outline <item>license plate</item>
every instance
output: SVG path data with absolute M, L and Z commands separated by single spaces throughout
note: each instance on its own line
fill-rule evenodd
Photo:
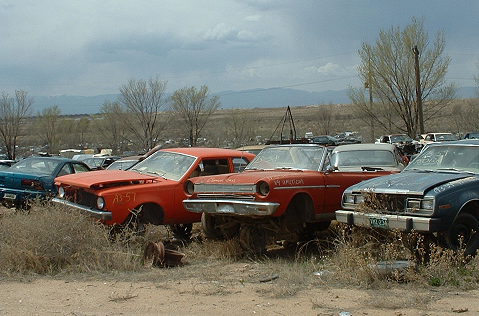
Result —
M 217 211 L 219 213 L 234 213 L 234 207 L 232 205 L 228 204 L 220 204 L 219 206 L 218 204 Z
M 389 223 L 387 218 L 383 217 L 369 217 L 369 222 L 371 227 L 388 228 L 389 228 Z
M 4 196 L 2 196 L 6 199 L 16 199 L 16 194 L 8 193 L 4 193 Z

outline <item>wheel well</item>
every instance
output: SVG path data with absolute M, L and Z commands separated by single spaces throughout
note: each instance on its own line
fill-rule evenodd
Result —
M 479 200 L 471 200 L 473 201 L 469 201 L 464 205 L 463 206 L 458 214 L 461 213 L 468 213 L 479 219 Z
M 142 223 L 150 223 L 154 225 L 162 225 L 163 223 L 164 218 L 164 214 L 163 210 L 160 205 L 153 203 L 145 203 L 135 208 L 134 212 L 132 213 L 137 213 L 139 218 Z
M 306 193 L 297 193 L 291 200 L 285 212 L 285 219 L 296 222 L 312 222 L 314 219 L 314 208 L 312 200 L 310 196 Z

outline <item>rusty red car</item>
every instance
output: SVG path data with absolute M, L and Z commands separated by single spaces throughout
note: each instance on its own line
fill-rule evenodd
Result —
M 125 225 L 133 222 L 137 228 L 149 223 L 156 225 L 170 225 L 174 234 L 187 237 L 191 234 L 192 223 L 200 221 L 202 215 L 184 211 L 182 202 L 187 196 L 183 187 L 189 178 L 205 175 L 231 173 L 240 171 L 254 158 L 253 154 L 236 150 L 215 148 L 175 148 L 173 149 L 161 149 L 128 170 L 102 170 L 90 172 L 88 176 L 83 176 L 79 174 L 68 175 L 55 178 L 55 184 L 58 188 L 58 196 L 53 198 L 53 202 L 65 205 L 86 213 L 100 220 L 108 225 Z
M 241 173 L 189 179 L 185 186 L 186 194 L 189 198 L 183 201 L 186 210 L 193 213 L 202 213 L 202 225 L 206 236 L 213 238 L 229 238 L 238 235 L 241 246 L 246 250 L 261 253 L 265 251 L 269 237 L 274 237 L 278 240 L 297 240 L 312 236 L 318 231 L 327 229 L 335 216 L 335 212 L 341 205 L 342 193 L 346 188 L 363 180 L 388 174 L 392 172 L 369 167 L 360 171 L 342 172 L 330 164 L 331 149 L 320 145 L 312 144 L 292 144 L 266 146 Z

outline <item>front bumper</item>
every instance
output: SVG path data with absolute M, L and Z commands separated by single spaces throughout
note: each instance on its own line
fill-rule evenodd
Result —
M 95 218 L 97 218 L 103 220 L 111 220 L 112 218 L 112 214 L 111 212 L 99 210 L 94 208 L 88 207 L 71 202 L 67 200 L 65 200 L 58 198 L 53 198 L 52 201 L 53 202 L 64 205 L 74 208 Z
M 420 217 L 416 216 L 370 213 L 366 213 L 344 210 L 337 210 L 335 213 L 337 221 L 353 225 L 367 227 L 393 229 L 402 231 L 431 232 L 436 232 L 440 231 L 441 222 L 440 218 Z
M 184 208 L 188 211 L 198 213 L 225 214 L 248 216 L 268 216 L 274 213 L 280 205 L 279 203 L 267 202 L 260 202 L 236 200 L 224 200 L 202 199 L 191 199 L 183 201 Z

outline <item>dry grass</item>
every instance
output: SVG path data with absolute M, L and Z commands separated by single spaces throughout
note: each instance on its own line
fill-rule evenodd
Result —
M 479 259 L 464 260 L 463 256 L 432 244 L 427 252 L 428 260 L 402 270 L 396 270 L 386 274 L 380 272 L 375 264 L 379 261 L 411 260 L 411 252 L 403 246 L 403 236 L 395 232 L 375 231 L 349 227 L 337 224 L 318 235 L 315 240 L 287 247 L 271 246 L 265 255 L 253 258 L 245 255 L 236 239 L 225 241 L 204 240 L 199 224 L 195 224 L 192 239 L 187 242 L 174 239 L 168 229 L 163 226 L 147 226 L 144 234 L 139 235 L 130 230 L 113 234 L 110 229 L 80 214 L 58 206 L 36 204 L 29 213 L 2 209 L 0 239 L 0 276 L 14 278 L 20 276 L 49 275 L 59 277 L 80 274 L 84 277 L 100 274 L 126 279 L 145 280 L 163 280 L 166 287 L 169 282 L 180 282 L 187 279 L 197 280 L 197 285 L 189 291 L 213 295 L 227 295 L 231 284 L 257 284 L 258 294 L 279 298 L 293 296 L 302 290 L 314 287 L 358 286 L 366 289 L 388 288 L 395 284 L 415 287 L 448 286 L 464 289 L 477 288 L 479 281 Z M 180 250 L 186 254 L 181 267 L 164 269 L 146 267 L 141 263 L 145 245 L 150 241 L 163 241 L 166 247 Z M 420 302 L 423 298 L 405 298 L 409 303 Z M 405 303 L 398 301 L 392 305 Z M 273 281 L 274 287 L 268 286 Z

